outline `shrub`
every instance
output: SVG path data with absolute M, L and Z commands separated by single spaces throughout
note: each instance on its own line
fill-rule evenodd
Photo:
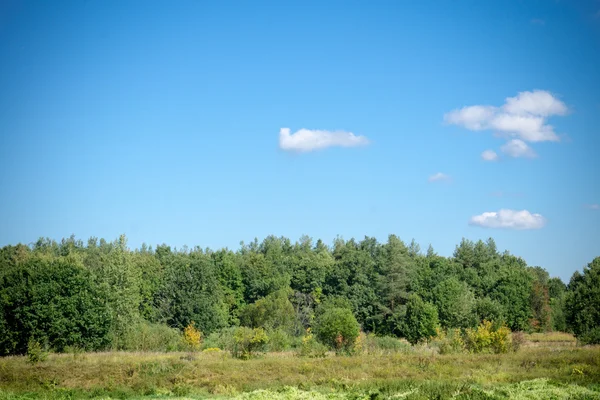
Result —
M 235 343 L 234 338 L 235 327 L 228 328 L 223 328 L 214 332 L 207 336 L 203 343 L 203 348 L 219 348 L 228 351 L 232 351 Z
M 311 331 L 311 328 L 307 328 L 306 332 L 302 339 L 302 341 L 297 353 L 298 356 L 314 358 L 321 358 L 326 357 L 327 347 L 321 343 L 317 341 Z
M 29 340 L 27 348 L 27 354 L 28 362 L 32 364 L 38 363 L 46 360 L 48 356 L 48 352 L 44 349 L 38 341 L 34 340 Z
M 586 331 L 585 333 L 581 334 L 580 333 L 579 339 L 580 343 L 585 345 L 590 344 L 600 344 L 600 327 L 596 327 Z
M 274 352 L 278 352 L 288 350 L 293 344 L 293 337 L 285 331 L 281 329 L 276 329 L 268 332 L 269 342 L 269 350 Z
M 475 330 L 470 328 L 465 331 L 465 345 L 468 350 L 474 353 L 478 353 L 491 351 L 495 353 L 506 353 L 511 347 L 511 336 L 509 327 L 503 326 L 495 329 L 491 321 L 483 321 Z
M 183 338 L 180 331 L 163 324 L 152 323 L 145 321 L 141 321 L 127 330 L 125 336 L 121 339 L 122 350 L 133 351 L 177 351 L 183 349 Z
M 183 336 L 184 342 L 187 348 L 193 351 L 200 349 L 202 338 L 202 334 L 195 326 L 195 322 L 193 321 L 184 329 Z
M 263 328 L 257 328 L 239 327 L 235 329 L 233 337 L 234 341 L 234 345 L 231 351 L 232 356 L 236 358 L 245 359 L 250 359 L 255 352 L 263 352 L 266 350 L 266 346 L 268 342 L 268 336 Z
M 346 308 L 332 307 L 318 314 L 315 321 L 314 328 L 317 338 L 324 344 L 338 352 L 347 352 L 351 351 L 360 332 L 360 327 L 351 310 Z
M 511 332 L 509 328 L 505 326 L 503 326 L 494 331 L 491 335 L 491 348 L 493 352 L 497 354 L 500 353 L 506 353 L 511 347 Z
M 400 340 L 398 338 L 391 336 L 378 336 L 372 333 L 366 335 L 365 340 L 364 350 L 367 354 L 382 355 L 396 353 L 406 353 L 410 352 L 411 348 L 410 344 Z
M 438 328 L 438 332 L 432 344 L 437 345 L 440 354 L 449 354 L 458 353 L 464 351 L 465 347 L 465 343 L 462 337 L 462 333 L 460 329 L 453 329 L 446 331 L 444 331 Z
M 202 351 L 204 353 L 216 353 L 221 352 L 221 349 L 219 348 L 207 348 Z

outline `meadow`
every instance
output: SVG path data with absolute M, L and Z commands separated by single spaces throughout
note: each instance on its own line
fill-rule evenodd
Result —
M 25 356 L 0 357 L 0 399 L 63 399 L 86 398 L 117 399 L 155 398 L 324 399 L 431 399 L 435 398 L 486 399 L 518 398 L 529 399 L 600 399 L 600 346 L 576 346 L 574 338 L 567 334 L 528 334 L 520 351 L 503 354 L 440 354 L 435 347 L 424 345 L 400 347 L 395 351 L 375 351 L 349 356 L 338 356 L 329 352 L 325 358 L 298 357 L 295 352 L 272 352 L 258 355 L 248 360 L 234 359 L 228 352 L 215 350 L 192 352 L 155 353 L 151 352 L 114 352 L 50 354 L 44 361 L 33 363 Z

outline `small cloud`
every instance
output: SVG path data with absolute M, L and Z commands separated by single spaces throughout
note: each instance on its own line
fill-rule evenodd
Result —
M 501 147 L 501 151 L 511 157 L 516 158 L 534 158 L 538 156 L 524 141 L 517 139 L 513 139 Z
M 485 151 L 481 153 L 481 158 L 485 161 L 497 161 L 499 157 L 498 156 L 496 152 L 492 150 L 485 150 Z
M 473 131 L 488 130 L 495 131 L 498 135 L 508 137 L 516 137 L 529 142 L 559 141 L 559 137 L 554 131 L 553 126 L 546 124 L 546 118 L 555 115 L 565 115 L 569 112 L 567 106 L 548 91 L 536 90 L 517 93 L 515 97 L 506 98 L 504 104 L 499 107 L 484 105 L 469 106 L 454 110 L 444 115 L 444 121 L 449 124 L 459 125 Z
M 534 18 L 530 20 L 530 23 L 534 25 L 541 25 L 541 26 L 545 25 L 545 20 L 537 18 Z
M 292 134 L 290 128 L 281 128 L 279 136 L 279 145 L 282 150 L 302 152 L 307 152 L 324 149 L 330 147 L 354 147 L 369 145 L 369 140 L 364 136 L 356 135 L 351 132 L 301 129 Z
M 599 10 L 594 14 L 594 18 L 600 19 L 600 10 Z
M 439 172 L 433 175 L 432 175 L 428 178 L 428 182 L 433 182 L 450 181 L 451 179 L 451 177 L 449 175 Z
M 585 207 L 588 209 L 593 210 L 600 210 L 600 204 L 587 204 Z
M 545 226 L 546 220 L 542 215 L 534 213 L 533 214 L 526 210 L 519 211 L 507 209 L 502 209 L 497 212 L 485 212 L 480 215 L 477 215 L 470 218 L 469 225 L 487 228 L 495 228 L 520 230 L 539 229 Z

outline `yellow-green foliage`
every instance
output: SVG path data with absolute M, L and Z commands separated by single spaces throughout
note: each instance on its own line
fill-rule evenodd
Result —
M 203 350 L 204 353 L 208 353 L 221 352 L 221 349 L 217 348 L 207 348 Z
M 302 338 L 301 344 L 297 352 L 297 355 L 303 357 L 317 358 L 321 358 L 326 357 L 327 351 L 326 346 L 317 341 L 312 332 L 310 327 L 306 329 L 305 335 Z
M 502 326 L 495 331 L 491 333 L 491 348 L 494 353 L 506 353 L 511 347 L 511 332 L 509 328 L 505 326 Z
M 195 322 L 193 320 L 184 330 L 183 338 L 186 345 L 190 350 L 199 350 L 201 345 L 202 339 L 202 332 L 198 330 L 195 326 Z
M 451 329 L 447 331 L 438 328 L 436 336 L 431 343 L 433 346 L 437 346 L 440 354 L 448 354 L 457 353 L 461 352 L 465 350 L 465 343 L 462 337 L 462 333 L 460 329 Z
M 507 352 L 511 347 L 511 340 L 510 329 L 505 326 L 494 329 L 492 322 L 484 320 L 476 329 L 469 328 L 465 330 L 465 346 L 468 351 L 475 353 L 487 352 L 502 353 Z
M 366 339 L 366 335 L 365 333 L 361 331 L 357 337 L 356 337 L 353 348 L 353 353 L 356 354 L 360 354 L 365 351 Z
M 255 352 L 261 352 L 266 350 L 266 346 L 269 340 L 268 336 L 263 328 L 256 328 L 252 329 L 247 327 L 240 327 L 235 330 L 233 337 L 234 339 L 234 345 L 232 351 L 232 356 L 241 359 L 249 359 Z

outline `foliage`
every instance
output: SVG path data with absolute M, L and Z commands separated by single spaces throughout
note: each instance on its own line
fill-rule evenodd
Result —
M 176 351 L 183 350 L 183 340 L 181 332 L 177 329 L 171 328 L 163 324 L 153 323 L 142 320 L 134 325 L 127 332 L 122 340 L 122 349 L 128 351 Z
M 370 333 L 366 335 L 364 347 L 364 353 L 376 355 L 385 355 L 397 353 L 402 353 L 406 354 L 411 352 L 411 346 L 406 341 L 402 341 L 395 337 L 391 336 L 380 336 Z
M 201 347 L 218 347 L 230 351 L 234 346 L 233 332 L 237 326 L 262 327 L 271 337 L 270 348 L 276 351 L 297 346 L 306 328 L 312 327 L 319 340 L 318 325 L 328 309 L 343 308 L 348 319 L 354 318 L 366 336 L 362 345 L 367 352 L 370 335 L 403 337 L 414 343 L 433 337 L 438 326 L 447 332 L 455 328 L 472 328 L 484 320 L 493 321 L 494 333 L 504 322 L 512 331 L 545 332 L 550 330 L 573 331 L 581 343 L 594 343 L 599 339 L 594 327 L 599 326 L 598 259 L 573 276 L 568 286 L 558 278 L 551 278 L 543 268 L 527 266 L 524 260 L 507 252 L 499 253 L 493 240 L 475 242 L 463 239 L 451 257 L 440 257 L 430 245 L 425 255 L 414 240 L 408 245 L 395 235 L 390 235 L 384 244 L 369 236 L 361 240 L 337 238 L 331 248 L 304 235 L 295 243 L 284 237 L 267 236 L 262 242 L 255 240 L 233 251 L 228 249 L 172 248 L 164 244 L 131 250 L 124 235 L 113 242 L 91 237 L 86 243 L 72 236 L 60 241 L 40 239 L 28 246 L 20 244 L 0 247 L 0 354 L 25 354 L 30 338 L 46 344 L 53 351 L 60 352 L 70 348 L 85 350 L 144 350 L 170 351 L 183 348 L 182 332 L 192 322 L 207 335 Z M 343 352 L 356 351 L 356 341 L 338 331 L 326 344 Z
M 165 280 L 158 292 L 156 301 L 160 318 L 170 326 L 183 329 L 193 321 L 202 332 L 209 333 L 227 325 L 227 309 L 215 270 L 215 266 L 210 257 L 199 250 L 195 250 L 189 254 L 167 254 L 161 261 L 165 266 Z
M 461 330 L 457 328 L 445 331 L 439 328 L 435 337 L 432 342 L 432 346 L 437 346 L 440 354 L 450 354 L 459 353 L 465 350 L 465 343 L 463 339 Z
M 511 342 L 511 332 L 509 328 L 503 325 L 495 329 L 491 321 L 484 321 L 475 329 L 469 328 L 465 330 L 464 341 L 466 349 L 474 353 L 490 352 L 499 353 L 505 353 L 512 349 L 513 349 Z
M 566 311 L 566 319 L 569 327 L 574 333 L 577 338 L 588 343 L 600 343 L 600 335 L 597 330 L 600 325 L 600 257 L 596 257 L 583 271 L 583 274 L 576 272 L 571 279 L 568 288 L 569 290 L 565 301 Z
M 48 356 L 48 353 L 41 345 L 38 340 L 30 340 L 27 347 L 27 358 L 29 363 L 34 364 L 41 362 L 46 360 Z
M 315 320 L 314 329 L 317 338 L 324 344 L 337 352 L 347 352 L 351 350 L 360 331 L 360 327 L 351 310 L 347 308 L 326 306 L 326 308 L 318 314 Z
M 307 328 L 305 334 L 302 338 L 301 344 L 297 351 L 297 355 L 302 357 L 317 358 L 321 358 L 326 357 L 327 353 L 327 347 L 318 341 L 316 339 L 312 333 L 311 328 Z
M 290 289 L 280 289 L 268 295 L 245 307 L 241 314 L 240 319 L 241 325 L 254 328 L 261 327 L 267 330 L 272 330 L 281 329 L 291 334 L 294 330 L 296 318 L 294 307 L 289 299 Z
M 278 352 L 289 350 L 295 343 L 295 338 L 284 330 L 280 329 L 273 330 L 267 331 L 267 335 L 269 339 L 268 347 L 269 351 Z
M 91 272 L 83 266 L 80 259 L 75 254 L 54 258 L 35 254 L 19 265 L 3 270 L 0 276 L 0 354 L 24 354 L 27 350 L 28 343 L 30 339 L 45 343 L 57 351 L 63 351 L 66 346 L 76 346 L 91 350 L 99 349 L 108 344 L 111 319 L 110 310 L 105 300 L 108 295 L 95 281 Z
M 193 321 L 183 330 L 183 339 L 185 344 L 188 349 L 195 351 L 199 350 L 201 346 L 202 342 L 202 332 L 198 330 L 195 326 L 195 322 Z
M 465 328 L 474 326 L 477 322 L 477 317 L 475 313 L 475 297 L 465 282 L 460 282 L 457 277 L 452 277 L 441 282 L 434 288 L 433 295 L 434 303 L 437 307 L 440 321 L 442 325 L 448 328 Z
M 234 344 L 231 353 L 233 357 L 243 359 L 249 359 L 256 353 L 266 351 L 266 346 L 269 340 L 268 336 L 263 328 L 256 328 L 252 329 L 247 327 L 239 327 L 235 329 L 233 336 Z
M 203 348 L 219 348 L 231 352 L 233 349 L 235 344 L 234 337 L 235 327 L 230 327 L 228 328 L 223 328 L 213 332 L 207 336 L 203 342 Z
M 436 330 L 439 326 L 439 322 L 437 310 L 434 305 L 423 301 L 418 295 L 414 294 L 408 299 L 406 314 L 402 330 L 404 336 L 411 344 L 415 344 L 425 339 L 427 339 L 436 335 Z

